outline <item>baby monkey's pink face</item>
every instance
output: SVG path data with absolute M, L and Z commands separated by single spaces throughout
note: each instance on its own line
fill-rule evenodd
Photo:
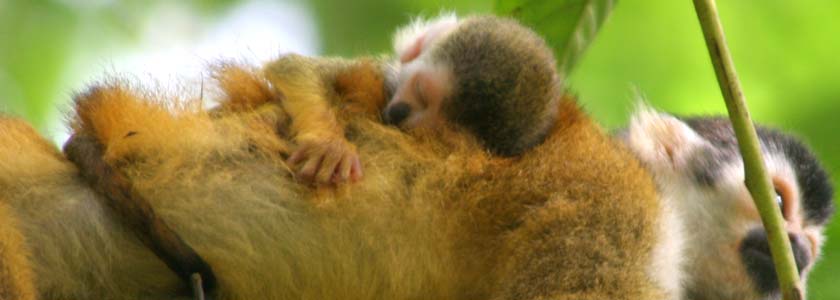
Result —
M 399 30 L 395 39 L 395 49 L 399 58 L 399 66 L 398 83 L 393 96 L 383 112 L 383 118 L 386 123 L 396 125 L 404 129 L 408 129 L 424 127 L 435 127 L 443 123 L 442 107 L 447 99 L 452 93 L 453 80 L 455 80 L 450 67 L 447 63 L 434 60 L 430 54 L 434 48 L 438 46 L 460 24 L 454 15 L 445 15 L 429 21 L 419 20 Z

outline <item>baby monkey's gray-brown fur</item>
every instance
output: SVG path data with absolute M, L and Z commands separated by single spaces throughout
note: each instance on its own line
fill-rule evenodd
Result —
M 429 22 L 422 31 L 409 33 L 414 39 L 422 41 L 416 57 L 401 54 L 401 63 L 400 78 L 406 82 L 421 81 L 417 84 L 404 87 L 419 95 L 408 95 L 397 90 L 384 115 L 388 117 L 402 104 L 408 104 L 410 111 L 407 115 L 397 118 L 386 118 L 389 122 L 408 127 L 428 125 L 420 121 L 412 120 L 412 114 L 433 114 L 423 118 L 436 118 L 438 114 L 445 121 L 465 128 L 476 136 L 493 153 L 506 156 L 516 155 L 541 142 L 556 117 L 558 99 L 562 96 L 561 84 L 555 70 L 555 61 L 550 49 L 541 37 L 513 20 L 486 16 L 453 21 L 444 16 Z M 447 92 L 440 95 L 428 95 L 430 86 Z M 441 74 L 429 75 L 430 69 L 442 69 Z M 428 112 L 433 104 L 439 106 L 439 110 Z M 413 51 L 409 48 L 396 50 L 402 53 Z M 429 40 L 430 30 L 435 34 Z
M 492 153 L 505 156 L 516 155 L 541 142 L 556 118 L 558 102 L 563 94 L 551 51 L 538 35 L 513 20 L 486 16 L 458 20 L 453 16 L 445 15 L 427 22 L 419 21 L 399 31 L 395 47 L 400 62 L 378 59 L 349 60 L 336 58 L 323 58 L 288 55 L 268 64 L 264 71 L 272 86 L 284 96 L 283 106 L 290 116 L 293 134 L 299 147 L 287 161 L 302 179 L 320 184 L 326 184 L 361 179 L 362 168 L 354 146 L 346 141 L 343 120 L 339 117 L 342 95 L 340 81 L 342 77 L 354 78 L 359 66 L 369 62 L 380 72 L 384 85 L 366 88 L 372 90 L 380 89 L 388 99 L 386 107 L 383 101 L 363 100 L 377 105 L 385 121 L 405 129 L 433 130 L 442 126 L 453 125 L 461 127 L 471 133 Z

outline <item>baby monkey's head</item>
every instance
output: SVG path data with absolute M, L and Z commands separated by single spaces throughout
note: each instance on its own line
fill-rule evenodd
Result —
M 451 124 L 465 129 L 472 133 L 492 152 L 499 155 L 516 155 L 541 142 L 555 120 L 558 103 L 562 93 L 559 77 L 555 69 L 555 61 L 550 49 L 539 35 L 513 20 L 489 16 L 471 17 L 459 21 L 454 15 L 445 15 L 429 21 L 420 20 L 399 30 L 395 39 L 395 48 L 399 61 L 396 77 L 392 84 L 393 96 L 382 114 L 385 121 L 405 129 L 420 128 L 432 128 L 446 124 Z

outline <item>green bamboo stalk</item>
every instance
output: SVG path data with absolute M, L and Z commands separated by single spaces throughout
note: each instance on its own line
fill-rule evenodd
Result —
M 799 300 L 805 298 L 792 252 L 790 242 L 784 226 L 784 220 L 780 210 L 774 200 L 774 192 L 773 185 L 766 172 L 757 135 L 746 105 L 746 101 L 734 68 L 734 64 L 728 49 L 714 0 L 693 0 L 715 71 L 739 145 L 744 162 L 745 174 L 745 183 L 758 209 L 767 234 L 779 284 L 784 300 Z

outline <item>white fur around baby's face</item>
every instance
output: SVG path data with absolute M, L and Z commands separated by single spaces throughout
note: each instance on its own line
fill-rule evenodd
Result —
M 393 95 L 383 113 L 385 121 L 405 129 L 420 128 L 431 128 L 439 125 L 444 122 L 440 108 L 452 92 L 454 77 L 450 66 L 443 62 L 435 61 L 430 54 L 434 48 L 452 32 L 457 28 L 460 23 L 454 14 L 444 14 L 436 18 L 428 20 L 418 19 L 397 31 L 394 38 L 394 50 L 399 60 L 396 73 L 396 82 Z
M 456 15 L 452 13 L 445 13 L 435 18 L 428 19 L 417 18 L 412 23 L 401 28 L 395 33 L 393 46 L 395 52 L 401 63 L 405 64 L 414 60 L 423 54 L 427 53 L 427 49 L 431 48 L 434 43 L 441 40 L 457 26 L 459 21 Z

